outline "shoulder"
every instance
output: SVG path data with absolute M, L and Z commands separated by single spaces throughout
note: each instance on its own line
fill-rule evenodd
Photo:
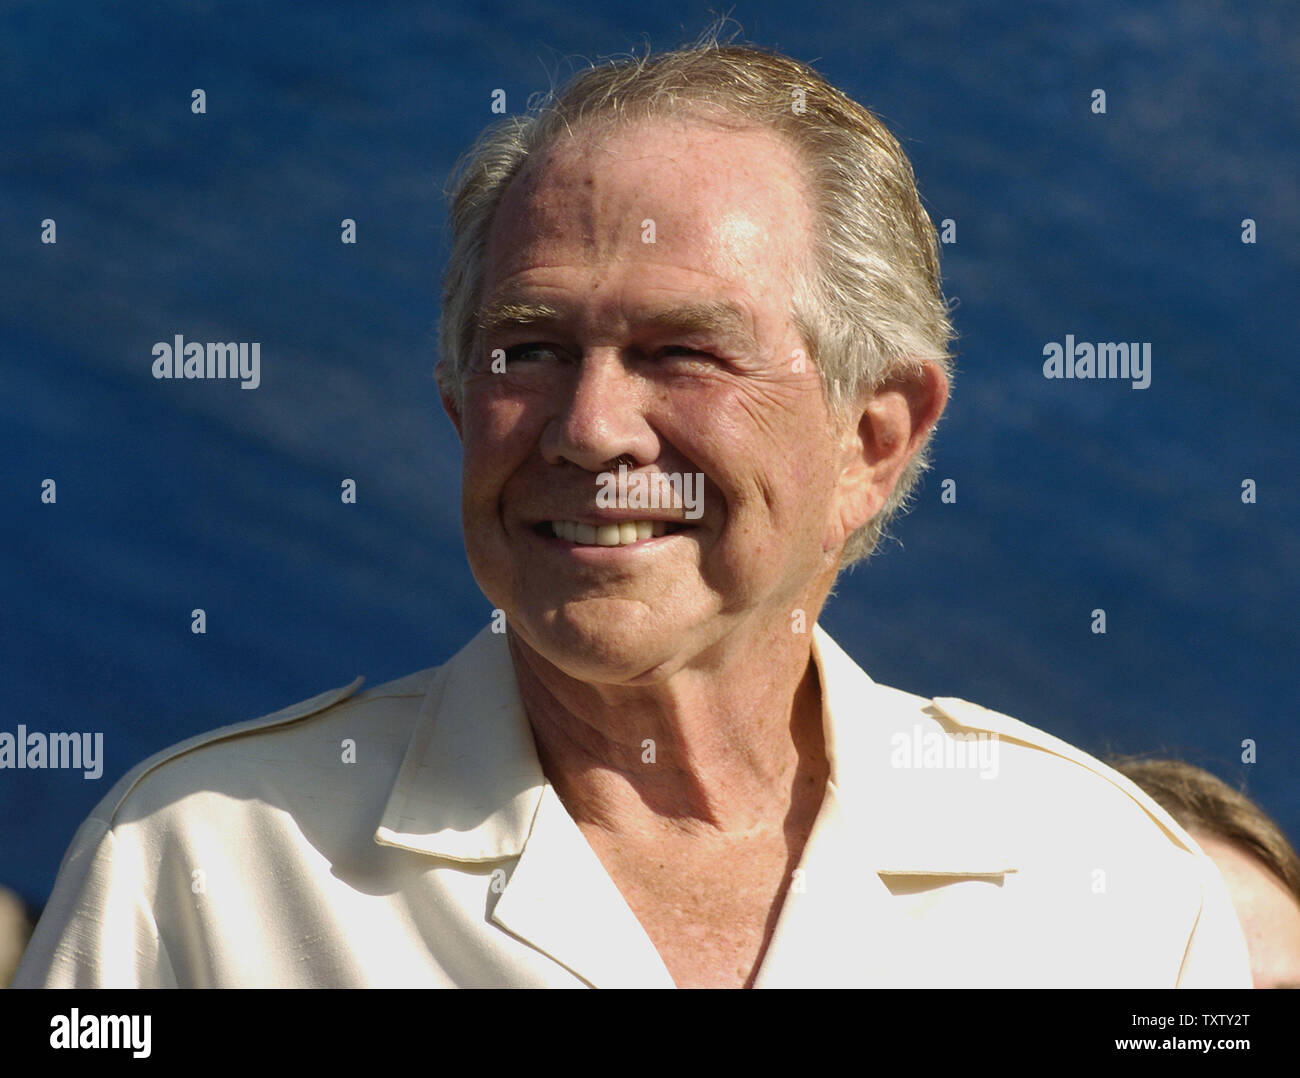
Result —
M 262 717 L 200 734 L 155 754 L 125 774 L 79 828 L 63 858 L 55 885 L 15 982 L 26 986 L 155 987 L 208 983 L 213 951 L 238 955 L 227 936 L 248 937 L 247 911 L 257 909 L 264 924 L 273 924 L 284 896 L 296 888 L 320 890 L 344 864 L 356 868 L 369 841 L 426 696 L 437 687 L 439 668 L 420 672 L 361 693 L 361 678 Z
M 973 837 L 982 836 L 1026 869 L 1035 864 L 1086 873 L 1101 885 L 1114 885 L 1117 878 L 1145 881 L 1144 886 L 1195 892 L 1209 862 L 1197 844 L 1163 807 L 1129 779 L 1085 751 L 1037 727 L 971 702 L 953 697 L 926 698 L 877 685 L 876 697 L 887 733 L 889 766 L 913 800 L 932 803 L 939 815 L 961 814 L 959 828 Z
M 364 677 L 263 716 L 208 731 L 168 747 L 136 765 L 115 784 L 89 817 L 109 829 L 146 816 L 195 792 L 206 791 L 239 797 L 270 786 L 322 780 L 321 768 L 351 759 L 366 761 L 365 772 L 373 773 L 375 764 L 386 761 L 385 771 L 396 771 L 423 702 L 443 668 L 430 668 L 361 692 Z
M 1075 984 L 1250 984 L 1244 943 L 1222 880 L 1212 862 L 1160 805 L 1124 776 L 1086 752 L 1030 724 L 959 698 L 926 698 L 875 683 L 823 634 L 818 640 L 842 789 L 836 791 L 878 853 L 873 864 L 887 880 L 998 879 L 1001 901 L 981 909 L 1009 932 L 1031 931 L 1069 946 Z M 1033 983 L 1032 971 L 1023 971 L 1022 983 Z
M 1085 751 L 1018 719 L 955 697 L 925 697 L 874 682 L 819 626 L 815 640 L 836 747 L 847 781 L 882 785 L 925 814 L 939 816 L 959 811 L 963 820 L 978 820 L 1007 841 L 1020 837 L 1033 848 L 1035 838 L 1058 850 L 1067 836 L 1087 849 L 1098 839 L 1127 835 L 1122 845 L 1130 849 L 1136 842 L 1198 855 L 1200 851 L 1183 829 L 1153 800 L 1129 780 Z
M 1093 756 L 1043 730 L 1012 717 L 959 698 L 939 697 L 924 702 L 926 710 L 951 738 L 984 737 L 994 741 L 1008 768 L 1008 786 L 1019 792 L 1038 791 L 1044 800 L 1068 802 L 1073 797 L 1103 815 L 1091 819 L 1092 828 L 1107 822 L 1119 824 L 1131 838 L 1136 837 L 1131 829 L 1135 819 L 1154 825 L 1144 830 L 1155 844 L 1201 856 L 1201 849 L 1169 813 L 1132 781 Z
M 1013 836 L 1025 852 L 1026 868 L 1086 875 L 1087 888 L 1072 887 L 1077 929 L 1094 910 L 1104 931 L 1097 939 L 1098 948 L 1113 940 L 1127 941 L 1122 951 L 1140 971 L 1143 952 L 1156 952 L 1162 939 L 1167 939 L 1169 956 L 1179 955 L 1176 984 L 1181 987 L 1251 987 L 1246 943 L 1225 885 L 1216 865 L 1163 807 L 1125 776 L 1085 752 L 1033 726 L 967 701 L 947 697 L 931 700 L 928 709 L 952 736 L 994 736 L 1008 766 L 1006 795 L 1017 807 L 998 818 L 1019 821 Z
M 919 878 L 960 888 L 962 879 L 1001 881 L 996 888 L 949 896 L 961 924 L 983 917 L 996 935 L 1028 935 L 1052 944 L 1041 955 L 1033 949 L 998 955 L 1007 984 L 1250 986 L 1245 942 L 1218 870 L 1181 826 L 1143 790 L 1095 757 L 1025 722 L 955 697 L 926 698 L 873 683 L 864 673 L 842 670 L 838 682 L 855 686 L 855 694 L 839 694 L 835 731 L 847 750 L 846 782 L 866 789 L 844 795 L 873 809 L 859 817 L 867 822 L 889 820 L 883 834 L 871 839 L 880 852 L 874 864 L 899 902 L 939 906 L 941 899 L 916 883 Z M 992 983 L 989 963 L 975 964 L 976 976 Z

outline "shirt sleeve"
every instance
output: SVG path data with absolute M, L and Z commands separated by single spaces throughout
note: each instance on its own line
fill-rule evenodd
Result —
M 93 816 L 84 822 L 64 859 L 51 896 L 25 952 L 13 982 L 13 988 L 176 988 L 176 980 L 150 906 L 140 888 L 147 877 L 139 848 L 128 836 L 119 835 L 101 819 Z
M 1203 885 L 1203 900 L 1201 910 L 1186 951 L 1177 984 L 1178 988 L 1253 988 L 1248 948 L 1226 886 L 1217 868 L 1207 856 L 1201 854 Z

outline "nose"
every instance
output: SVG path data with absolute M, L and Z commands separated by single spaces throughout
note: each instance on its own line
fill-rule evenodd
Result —
M 584 355 L 578 365 L 575 379 L 566 386 L 567 396 L 559 403 L 543 434 L 540 447 L 544 459 L 551 464 L 571 463 L 591 472 L 607 471 L 619 459 L 633 467 L 652 463 L 658 456 L 657 437 L 643 414 L 643 387 L 636 375 L 629 371 L 615 349 L 601 349 Z

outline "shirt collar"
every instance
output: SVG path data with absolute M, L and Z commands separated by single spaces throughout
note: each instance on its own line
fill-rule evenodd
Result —
M 1015 870 L 1016 859 L 1006 847 L 1011 830 L 1004 826 L 1007 801 L 988 762 L 999 760 L 1001 746 L 996 739 L 978 741 L 982 732 L 961 728 L 933 701 L 875 683 L 819 626 L 814 630 L 813 653 L 822 681 L 823 717 L 830 772 L 826 801 L 834 799 L 836 812 L 824 811 L 826 817 L 837 817 L 858 847 L 857 858 L 867 858 L 879 874 L 997 876 Z M 954 732 L 971 738 L 954 741 Z
M 464 862 L 486 862 L 517 856 L 524 848 L 546 784 L 519 692 L 505 636 L 486 628 L 444 666 L 426 696 L 416 728 L 375 836 L 380 843 Z
M 823 720 L 830 771 L 826 799 L 836 801 L 821 816 L 838 819 L 868 844 L 860 853 L 871 857 L 879 873 L 995 875 L 1014 870 L 1014 862 L 1002 845 L 1009 830 L 1000 816 L 1006 803 L 977 768 L 925 767 L 919 753 L 960 727 L 934 702 L 878 685 L 817 625 L 811 649 L 822 687 Z M 548 787 L 523 706 L 505 635 L 486 628 L 445 665 L 431 687 L 375 837 L 380 843 L 462 862 L 491 862 L 522 854 Z

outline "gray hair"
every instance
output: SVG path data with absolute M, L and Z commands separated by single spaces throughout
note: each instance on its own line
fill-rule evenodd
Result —
M 846 422 L 860 393 L 918 373 L 924 361 L 936 361 L 950 378 L 953 364 L 948 348 L 954 334 L 940 284 L 937 235 L 917 191 L 911 165 L 895 138 L 872 113 L 829 84 L 810 67 L 792 59 L 750 47 L 720 44 L 713 32 L 699 43 L 676 51 L 609 61 L 585 70 L 532 104 L 525 115 L 504 118 L 488 128 L 460 159 L 449 183 L 452 248 L 444 277 L 437 377 L 441 391 L 462 403 L 463 379 L 477 342 L 486 245 L 493 218 L 504 192 L 525 162 L 582 125 L 625 123 L 655 117 L 684 115 L 769 130 L 788 141 L 802 163 L 813 202 L 814 233 L 809 267 L 797 273 L 792 320 L 808 345 L 833 417 Z M 870 556 L 889 521 L 902 508 L 928 464 L 928 438 L 905 468 L 883 508 L 846 540 L 840 567 Z

